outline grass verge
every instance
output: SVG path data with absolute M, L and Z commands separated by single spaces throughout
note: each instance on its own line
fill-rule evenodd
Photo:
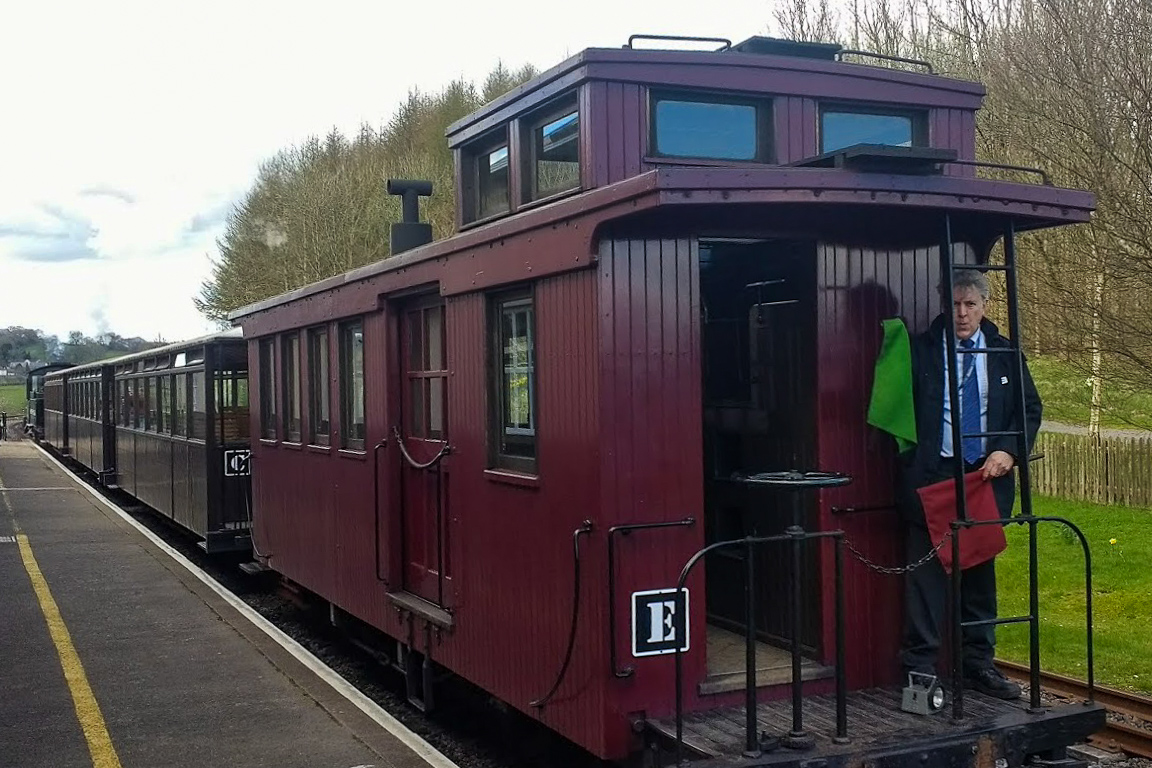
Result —
M 1152 691 L 1152 560 L 1152 510 L 1107 506 L 1038 496 L 1034 501 L 1034 514 L 1066 518 L 1078 526 L 1088 540 L 1092 561 L 1095 662 L 1096 681 L 1107 685 L 1146 692 Z M 1038 576 L 1041 623 L 1041 664 L 1046 670 L 1084 679 L 1086 675 L 1086 658 L 1084 556 L 1078 539 L 1067 527 L 1054 523 L 1038 524 Z M 1029 539 L 1027 526 L 1013 525 L 1007 528 L 1008 550 L 998 558 L 997 571 L 1000 616 L 1027 615 L 1029 608 Z M 1029 652 L 1028 624 L 1002 626 L 997 629 L 997 657 L 1027 664 Z

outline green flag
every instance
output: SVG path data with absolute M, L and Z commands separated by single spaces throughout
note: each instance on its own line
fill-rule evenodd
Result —
M 907 330 L 901 318 L 882 320 L 883 340 L 875 365 L 873 386 L 867 418 L 867 423 L 893 435 L 896 439 L 898 451 L 902 453 L 914 447 L 917 441 L 914 404 L 913 399 L 910 342 Z

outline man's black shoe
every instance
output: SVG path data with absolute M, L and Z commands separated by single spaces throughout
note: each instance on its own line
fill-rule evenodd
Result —
M 994 667 L 985 667 L 967 673 L 965 679 L 965 685 L 979 692 L 999 699 L 1010 700 L 1019 698 L 1022 693 L 1020 686 L 1008 680 Z

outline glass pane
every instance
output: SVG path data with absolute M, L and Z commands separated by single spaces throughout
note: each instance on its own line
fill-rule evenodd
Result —
M 497 436 L 500 455 L 531 459 L 536 456 L 535 445 L 534 342 L 532 335 L 533 310 L 530 298 L 503 302 L 500 307 L 499 385 L 501 392 L 501 419 Z
M 284 411 L 286 439 L 298 442 L 301 438 L 301 393 L 300 370 L 299 335 L 294 335 L 286 338 L 285 351 L 285 407 Z
M 191 414 L 192 418 L 191 431 L 191 437 L 199 439 L 207 439 L 206 386 L 205 373 L 201 371 L 191 375 L 192 395 Z
M 656 152 L 662 155 L 738 160 L 757 160 L 757 109 L 750 105 L 711 103 L 662 99 L 656 103 Z
M 508 147 L 504 146 L 478 158 L 478 218 L 483 218 L 508 211 L 509 204 Z
M 276 396 L 274 383 L 275 381 L 273 357 L 273 344 L 272 340 L 261 341 L 260 354 L 259 389 L 261 404 L 260 410 L 261 420 L 261 436 L 265 438 L 274 439 L 276 435 L 275 419 L 276 415 Z
M 579 123 L 578 112 L 574 111 L 542 126 L 535 131 L 535 164 L 536 198 L 544 197 L 579 186 Z
M 821 134 L 821 152 L 828 152 L 861 143 L 908 147 L 913 145 L 913 122 L 911 117 L 906 115 L 892 115 L 840 112 L 825 112 L 822 117 Z
M 157 420 L 156 431 L 163 433 L 170 433 L 171 428 L 170 403 L 171 390 L 170 377 L 165 376 L 158 379 L 157 396 Z
M 445 382 L 443 378 L 437 377 L 428 380 L 429 386 L 429 437 L 437 439 L 443 438 L 444 434 L 445 396 Z
M 424 348 L 422 341 L 423 337 L 421 320 L 423 312 L 415 311 L 407 314 L 409 329 L 408 345 L 409 349 L 408 357 L 409 357 L 408 367 L 410 371 L 420 371 L 425 370 L 422 355 Z
M 426 370 L 433 371 L 445 370 L 443 347 L 443 309 L 440 305 L 429 309 L 425 313 L 427 353 L 425 357 L 427 365 Z
M 314 443 L 328 444 L 330 431 L 329 402 L 329 355 L 327 331 L 319 330 L 312 333 L 309 370 L 311 399 L 310 415 L 311 431 L 310 441 Z
M 150 377 L 145 380 L 146 392 L 146 400 L 148 405 L 147 428 L 150 431 L 158 431 L 158 421 L 157 417 L 158 405 L 158 399 L 157 395 L 158 383 L 156 379 Z
M 410 435 L 414 437 L 425 437 L 425 399 L 424 395 L 425 385 L 425 380 L 421 378 L 409 379 L 409 388 L 410 392 L 408 413 L 409 429 Z
M 173 391 L 174 411 L 173 434 L 186 437 L 188 420 L 187 396 L 188 384 L 186 374 L 174 376 L 173 381 L 174 393 Z
M 365 434 L 364 397 L 364 356 L 363 329 L 359 322 L 344 327 L 341 339 L 342 343 L 341 357 L 343 370 L 341 383 L 343 447 L 362 448 Z

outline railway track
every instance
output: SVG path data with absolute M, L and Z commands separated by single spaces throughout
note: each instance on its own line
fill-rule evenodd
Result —
M 1091 745 L 1111 751 L 1121 751 L 1130 755 L 1152 759 L 1152 698 L 1113 688 L 1096 685 L 1094 689 L 1095 701 L 1105 706 L 1109 714 L 1108 720 L 1104 728 L 1089 739 Z M 1041 686 L 1042 692 L 1063 698 L 1087 700 L 1087 685 L 1084 681 L 1048 672 L 1041 672 Z M 1026 684 L 1029 680 L 1029 668 L 1025 665 L 998 660 L 997 665 L 1006 676 Z

